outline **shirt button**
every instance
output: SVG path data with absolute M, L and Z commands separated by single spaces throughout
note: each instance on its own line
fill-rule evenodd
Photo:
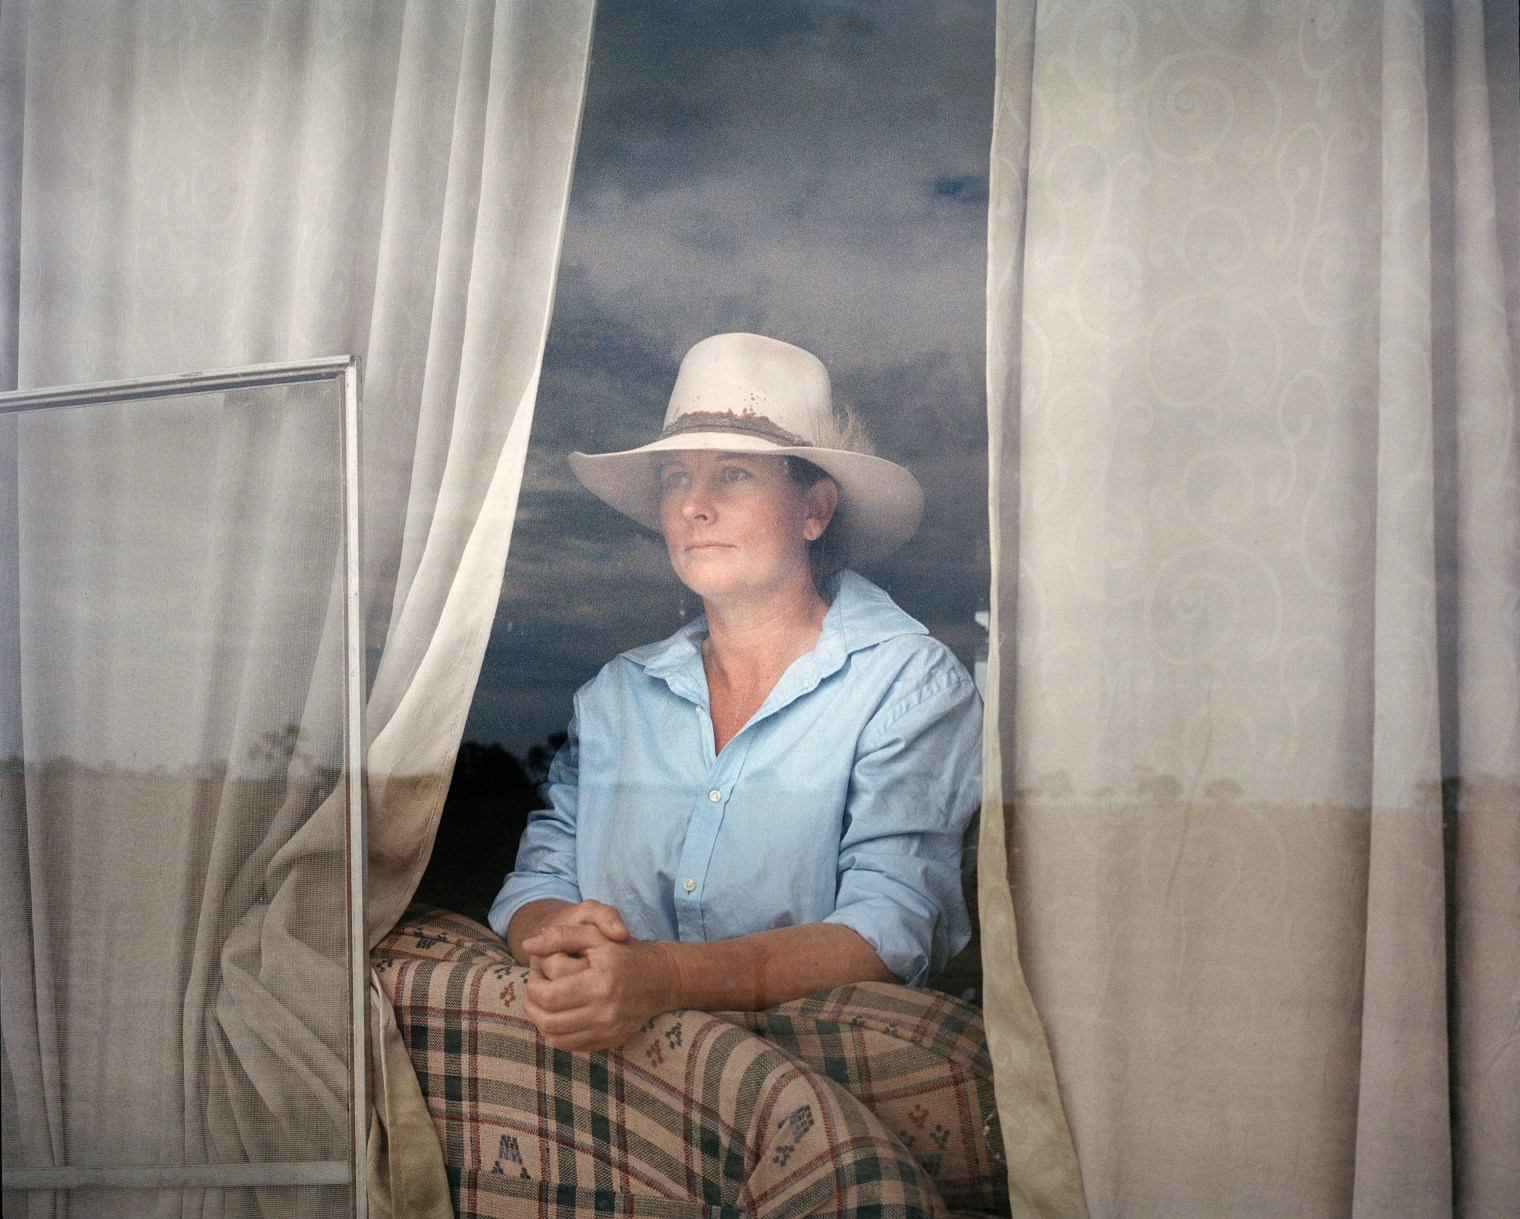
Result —
M 693 892 L 696 886 L 694 879 L 689 878 L 683 881 L 683 889 L 688 893 Z
M 722 800 L 722 795 L 720 791 L 715 789 L 709 791 L 708 798 L 711 802 L 717 803 Z

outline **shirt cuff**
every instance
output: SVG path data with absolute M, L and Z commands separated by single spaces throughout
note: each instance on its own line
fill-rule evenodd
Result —
M 572 904 L 580 903 L 582 897 L 576 886 L 563 878 L 539 874 L 511 873 L 493 902 L 488 915 L 488 922 L 492 930 L 505 941 L 511 920 L 520 909 L 531 902 L 549 899 L 565 901 Z
M 886 968 L 908 986 L 921 987 L 927 979 L 930 966 L 930 956 L 926 946 L 902 926 L 902 912 L 896 909 L 889 911 L 872 908 L 872 903 L 860 902 L 836 910 L 824 918 L 822 922 L 847 926 L 861 936 L 877 954 Z M 924 938 L 927 943 L 930 933 L 926 929 Z

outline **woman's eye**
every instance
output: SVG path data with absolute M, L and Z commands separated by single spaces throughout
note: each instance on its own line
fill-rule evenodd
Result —
M 660 478 L 660 484 L 663 491 L 669 491 L 685 485 L 688 480 L 684 471 L 678 470 L 669 470 L 661 473 Z

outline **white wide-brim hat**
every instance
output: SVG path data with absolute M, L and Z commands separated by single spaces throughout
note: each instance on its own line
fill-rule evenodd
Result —
M 922 517 L 923 493 L 915 477 L 897 463 L 851 448 L 834 413 L 828 371 L 816 357 L 797 346 L 754 334 L 732 333 L 712 336 L 694 345 L 683 358 L 659 438 L 639 448 L 606 454 L 571 453 L 570 463 L 579 480 L 598 497 L 640 524 L 660 531 L 658 473 L 654 455 L 667 451 L 702 450 L 798 456 L 822 468 L 839 485 L 840 501 L 827 535 L 832 553 L 845 565 L 872 563 L 892 553 L 914 534 Z

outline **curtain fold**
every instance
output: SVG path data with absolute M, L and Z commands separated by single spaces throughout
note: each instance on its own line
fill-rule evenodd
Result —
M 992 586 L 989 662 L 984 693 L 983 807 L 979 825 L 977 876 L 987 1034 L 1014 1215 L 1056 1219 L 1086 1216 L 1081 1177 L 1053 1069 L 1049 1045 L 1020 962 L 1018 930 L 1010 885 L 1008 828 L 1004 819 L 1006 761 L 999 726 L 1005 701 L 1011 697 L 1016 675 L 999 661 L 998 642 L 1017 611 L 1004 567 L 1018 555 L 1018 519 L 999 510 L 1004 498 L 1018 487 L 1019 433 L 995 423 L 1018 401 L 1019 331 L 1000 322 L 1023 312 L 1024 222 L 1035 25 L 1033 5 L 1000 7 L 996 27 L 997 88 L 990 173 L 987 369 L 989 413 L 989 537 Z M 1010 596 L 995 595 L 1006 586 Z
M 3 384 L 25 388 L 353 353 L 363 368 L 363 592 L 367 634 L 371 940 L 389 930 L 425 865 L 499 593 L 547 327 L 585 75 L 593 3 L 267 3 L 211 7 L 171 0 L 99 9 L 34 0 L 0 12 L 0 95 L 18 103 L 0 120 Z M 221 446 L 230 479 L 219 498 L 224 536 L 207 538 L 206 572 L 225 622 L 206 622 L 206 665 L 185 691 L 207 759 L 224 750 L 278 769 L 285 802 L 273 824 L 301 827 L 288 845 L 240 841 L 239 792 L 231 782 L 199 814 L 219 818 L 210 857 L 161 861 L 185 914 L 163 949 L 184 963 L 183 1068 L 183 1155 L 232 1158 L 264 1137 L 247 1116 L 206 1109 L 208 1077 L 261 1081 L 261 1054 L 327 1081 L 279 1118 L 299 1124 L 306 1104 L 327 1108 L 344 1089 L 342 1062 L 302 1037 L 302 987 L 342 934 L 314 927 L 301 898 L 334 855 L 340 808 L 321 794 L 321 778 L 339 739 L 340 711 L 318 684 L 284 711 L 290 732 L 269 737 L 266 686 L 298 689 L 342 640 L 337 601 L 316 601 L 318 653 L 301 653 L 275 618 L 254 630 L 244 657 L 223 655 L 230 614 L 258 623 L 263 594 L 304 560 L 280 549 L 300 533 L 280 516 L 315 449 L 294 435 L 262 437 L 257 409 L 242 420 L 231 403 L 207 454 Z M 48 930 L 29 921 L 44 904 L 6 887 L 7 1059 L 42 1090 L 31 1107 L 53 1113 L 68 1068 L 50 1078 L 48 987 L 17 989 L 13 944 L 41 952 L 37 970 L 57 969 Z M 381 1204 L 407 1207 L 446 1188 L 436 1153 L 416 1170 L 371 1165 Z M 379 1120 L 416 1132 L 416 1089 L 398 1085 L 378 1106 Z M 131 476 L 99 427 L 84 450 L 101 474 Z M 16 707 L 17 756 L 38 757 L 51 743 Z M 91 1156 L 64 1116 L 47 1163 Z M 395 1025 L 373 1019 L 386 1079 L 395 1079 Z M 7 795 L 7 834 L 28 832 L 9 812 L 28 807 L 24 786 Z M 23 668 L 14 693 L 56 678 Z M 37 858 L 39 845 L 20 840 L 6 860 Z M 107 497 L 114 487 L 81 469 L 82 484 Z M 11 429 L 7 469 L 27 467 Z M 123 695 L 109 712 L 128 728 L 132 711 Z M 337 589 L 330 565 L 316 585 L 325 600 Z M 15 1005 L 37 1018 L 11 1025 Z
M 1452 760 L 1443 771 L 1448 833 L 1447 906 L 1456 1190 L 1464 1215 L 1499 1216 L 1520 1207 L 1520 1066 L 1520 820 L 1520 445 L 1520 60 L 1520 13 L 1512 6 L 1463 0 L 1453 11 L 1450 269 L 1452 309 L 1442 340 L 1452 349 L 1442 377 L 1443 408 L 1455 416 L 1456 437 L 1441 450 L 1449 463 L 1446 519 L 1454 519 L 1456 538 L 1446 542 L 1456 573 L 1446 566 L 1449 694 L 1442 708 L 1443 745 L 1449 739 Z
M 1209 7 L 1001 2 L 989 272 L 989 402 L 993 448 L 995 733 L 1022 962 L 1047 1032 L 1092 1214 L 1511 1214 L 1520 1202 L 1520 1052 L 1520 620 L 1520 450 L 1516 422 L 1516 22 L 1512 5 L 1294 4 Z M 997 1002 L 988 1025 L 1024 1027 L 1024 1015 Z

